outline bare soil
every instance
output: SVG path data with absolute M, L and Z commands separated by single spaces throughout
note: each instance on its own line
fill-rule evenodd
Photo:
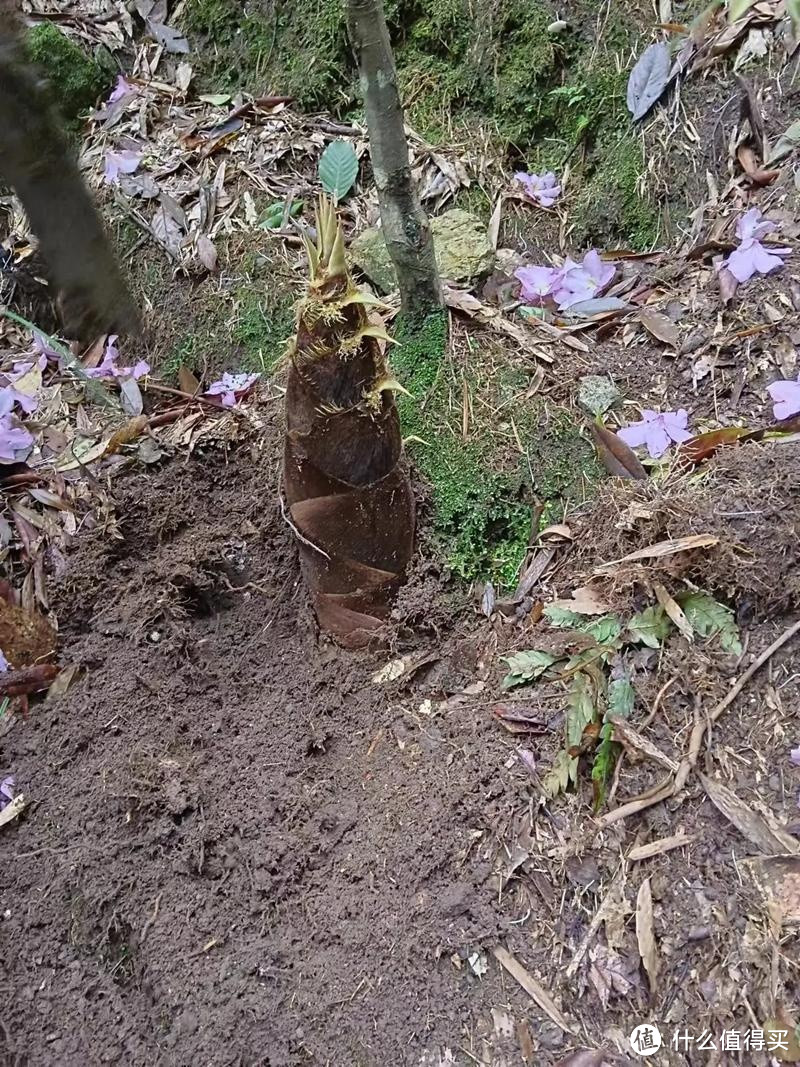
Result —
M 276 505 L 280 426 L 277 418 L 264 439 L 171 462 L 155 472 L 120 474 L 113 487 L 121 539 L 96 531 L 80 539 L 56 594 L 65 663 L 80 664 L 84 676 L 62 698 L 42 703 L 4 728 L 2 758 L 33 803 L 3 834 L 6 876 L 0 893 L 4 1062 L 17 1065 L 140 1064 L 555 1064 L 575 1046 L 618 1048 L 635 1022 L 651 1015 L 670 1028 L 732 1028 L 768 1011 L 771 971 L 758 895 L 741 873 L 741 859 L 756 850 L 726 822 L 695 782 L 684 798 L 599 832 L 592 828 L 588 787 L 547 805 L 517 750 L 529 744 L 544 768 L 560 744 L 563 697 L 537 688 L 520 694 L 542 716 L 544 737 L 511 738 L 492 720 L 502 669 L 496 652 L 535 640 L 458 604 L 423 559 L 398 608 L 397 648 L 346 654 L 319 637 L 301 584 L 291 537 Z M 793 828 L 794 788 L 785 756 L 800 686 L 787 651 L 736 704 L 714 735 L 713 756 L 731 786 Z M 653 727 L 653 742 L 679 760 L 697 694 L 708 704 L 722 695 L 737 665 L 717 652 L 674 639 L 664 652 L 659 677 L 677 677 Z M 652 996 L 637 953 L 633 911 L 644 872 L 651 879 L 662 972 Z M 489 950 L 503 944 L 552 994 L 576 1030 L 567 1035 L 498 967 Z M 688 845 L 642 864 L 620 859 L 632 845 L 679 831 L 691 835 Z M 397 653 L 415 656 L 419 670 L 387 684 L 373 675 Z M 624 768 L 618 801 L 651 783 L 656 771 L 640 764 Z M 714 1060 L 690 1051 L 655 1063 L 767 1063 L 751 1053 Z M 782 626 L 765 622 L 750 632 L 748 656 L 763 649 Z M 615 903 L 581 955 L 594 913 L 610 893 Z M 609 526 L 622 503 L 602 501 Z M 639 719 L 653 694 L 641 687 Z

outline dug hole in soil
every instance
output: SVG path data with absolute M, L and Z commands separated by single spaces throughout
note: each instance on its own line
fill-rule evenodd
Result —
M 457 618 L 435 643 L 441 661 L 414 692 L 388 689 L 370 680 L 390 654 L 344 652 L 319 639 L 298 571 L 295 547 L 277 508 L 279 426 L 266 454 L 215 454 L 177 459 L 156 473 L 122 475 L 113 485 L 121 540 L 97 531 L 80 539 L 57 595 L 63 662 L 80 664 L 86 674 L 62 699 L 33 706 L 27 721 L 17 720 L 3 740 L 3 755 L 32 804 L 3 837 L 2 940 L 4 1062 L 18 1064 L 370 1064 L 439 1063 L 439 1050 L 473 1043 L 477 1016 L 503 999 L 499 976 L 476 977 L 465 958 L 482 944 L 496 943 L 503 929 L 486 886 L 494 845 L 485 831 L 513 798 L 497 772 L 508 752 L 483 706 L 436 718 L 425 717 L 425 693 L 451 691 L 473 679 L 480 646 L 459 634 Z

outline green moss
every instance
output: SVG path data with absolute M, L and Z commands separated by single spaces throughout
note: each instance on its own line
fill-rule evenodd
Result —
M 242 294 L 236 323 L 233 332 L 234 342 L 240 346 L 240 366 L 242 370 L 270 374 L 274 369 L 286 350 L 287 342 L 294 329 L 294 303 L 289 295 L 270 300 L 249 288 Z
M 641 181 L 645 166 L 642 143 L 634 133 L 621 133 L 615 141 L 609 140 L 595 168 L 581 190 L 575 213 L 576 220 L 575 239 L 583 244 L 604 243 L 614 240 L 640 250 L 651 248 L 657 243 L 660 229 L 659 212 L 641 187 Z
M 343 8 L 329 0 L 298 0 L 291 4 L 242 4 L 237 0 L 188 0 L 182 21 L 195 47 L 193 52 L 198 58 L 197 73 L 199 82 L 214 90 L 244 88 L 254 92 L 267 89 L 296 96 L 301 107 L 322 106 L 333 109 L 344 103 L 352 103 L 354 94 L 344 27 Z
M 26 39 L 26 47 L 31 61 L 38 65 L 48 80 L 52 97 L 58 106 L 71 134 L 76 134 L 80 130 L 81 120 L 96 103 L 98 98 L 111 81 L 111 74 L 106 66 L 88 57 L 79 46 L 59 31 L 53 23 L 43 22 L 29 30 Z
M 582 439 L 570 413 L 559 409 L 553 414 L 534 404 L 510 406 L 524 390 L 529 377 L 521 370 L 506 366 L 478 371 L 469 387 L 494 409 L 513 412 L 514 428 L 504 423 L 474 426 L 465 442 L 462 436 L 461 417 L 462 374 L 445 356 L 446 326 L 442 316 L 432 316 L 416 330 L 401 321 L 395 334 L 401 345 L 393 351 L 393 370 L 412 397 L 397 397 L 406 447 L 416 467 L 430 486 L 434 544 L 455 574 L 466 579 L 491 579 L 500 589 L 513 585 L 530 540 L 533 503 L 542 501 L 548 521 L 561 516 L 565 501 L 583 499 L 588 484 L 600 475 L 591 446 Z M 518 438 L 528 455 L 519 455 Z M 472 355 L 480 368 L 480 352 Z

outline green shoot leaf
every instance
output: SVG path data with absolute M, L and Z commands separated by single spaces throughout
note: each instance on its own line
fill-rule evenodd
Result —
M 701 637 L 710 637 L 719 636 L 722 649 L 729 653 L 740 654 L 742 650 L 738 628 L 732 610 L 705 593 L 690 593 L 678 597 L 678 601 L 691 625 Z
M 531 650 L 527 651 L 521 651 L 504 658 L 510 669 L 502 684 L 504 689 L 508 689 L 531 682 L 542 675 L 551 666 L 557 662 L 557 658 L 549 653 L 538 650 Z
M 668 635 L 672 627 L 672 623 L 661 606 L 649 606 L 642 612 L 632 617 L 627 625 L 627 633 L 633 642 L 643 644 L 650 648 L 657 649 Z
M 328 194 L 339 200 L 349 192 L 355 182 L 358 172 L 358 162 L 355 151 L 350 143 L 344 140 L 333 140 L 325 149 L 320 159 L 319 166 L 319 177 L 323 187 Z

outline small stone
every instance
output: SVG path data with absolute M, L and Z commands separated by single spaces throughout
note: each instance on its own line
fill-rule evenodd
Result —
M 477 216 L 461 209 L 453 209 L 431 219 L 431 230 L 433 235 L 438 268 L 442 279 L 453 282 L 467 282 L 487 274 L 492 270 L 494 258 L 486 227 Z M 396 274 L 380 229 L 370 228 L 361 233 L 350 245 L 350 258 L 369 280 L 383 292 L 390 292 L 397 288 Z
M 598 416 L 603 414 L 620 401 L 621 393 L 613 381 L 605 375 L 589 375 L 579 379 L 578 400 L 579 405 L 593 415 Z

